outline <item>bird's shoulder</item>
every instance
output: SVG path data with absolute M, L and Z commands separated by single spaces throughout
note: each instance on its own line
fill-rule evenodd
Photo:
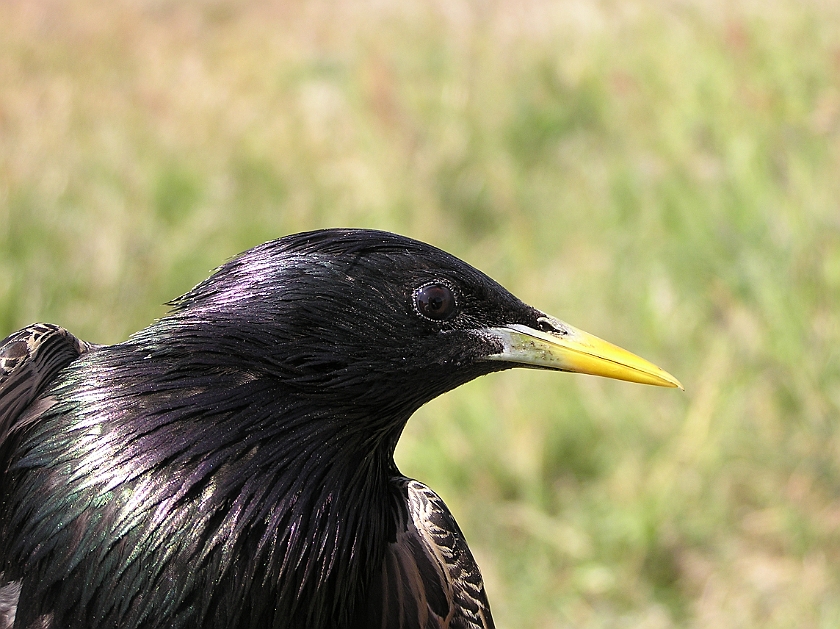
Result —
M 397 500 L 396 508 L 397 524 L 394 538 L 388 545 L 380 572 L 375 578 L 367 598 L 362 626 L 386 629 L 490 629 L 494 626 L 480 571 L 454 518 L 442 499 L 426 485 L 418 481 L 400 476 L 391 479 L 393 494 Z
M 22 413 L 54 380 L 59 371 L 96 346 L 79 339 L 62 327 L 53 324 L 36 323 L 17 331 L 0 341 L 0 447 L 14 429 L 16 422 Z

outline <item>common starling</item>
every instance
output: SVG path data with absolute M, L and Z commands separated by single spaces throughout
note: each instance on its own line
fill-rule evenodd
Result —
M 259 245 L 224 264 L 212 276 L 175 301 L 169 314 L 121 343 L 105 347 L 82 342 L 61 327 L 36 323 L 0 341 L 0 628 L 43 629 L 266 629 L 425 629 L 494 627 L 482 579 L 460 529 L 442 500 L 425 484 L 401 475 L 392 456 L 407 419 L 425 402 L 478 376 L 518 366 L 588 373 L 654 385 L 681 386 L 673 377 L 648 362 L 521 302 L 492 279 L 451 255 L 426 244 L 386 232 L 332 229 L 298 234 Z

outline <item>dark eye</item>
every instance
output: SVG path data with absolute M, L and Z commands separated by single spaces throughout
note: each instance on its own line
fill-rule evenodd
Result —
M 452 290 L 444 284 L 440 283 L 431 283 L 417 289 L 414 296 L 416 308 L 420 314 L 430 319 L 440 321 L 450 318 L 454 313 L 456 309 L 456 304 L 455 297 Z

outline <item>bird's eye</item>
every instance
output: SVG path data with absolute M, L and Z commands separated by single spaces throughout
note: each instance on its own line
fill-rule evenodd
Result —
M 440 283 L 430 283 L 419 288 L 415 291 L 414 298 L 417 310 L 422 316 L 436 321 L 440 321 L 448 319 L 455 313 L 456 307 L 456 303 L 455 296 L 451 288 L 444 284 Z

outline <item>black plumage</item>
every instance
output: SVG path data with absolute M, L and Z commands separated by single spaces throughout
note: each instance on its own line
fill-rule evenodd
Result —
M 544 345 L 584 334 L 526 305 L 480 271 L 429 245 L 391 234 L 365 230 L 326 230 L 295 235 L 258 246 L 235 258 L 177 301 L 168 315 L 118 345 L 93 347 L 55 326 L 37 323 L 0 342 L 0 628 L 303 628 L 307 629 L 493 627 L 480 573 L 451 514 L 431 489 L 398 473 L 392 454 L 407 419 L 423 403 L 480 375 L 519 365 L 603 373 L 581 365 L 551 362 Z M 673 386 L 677 381 L 639 360 L 617 375 L 613 357 L 602 375 Z

